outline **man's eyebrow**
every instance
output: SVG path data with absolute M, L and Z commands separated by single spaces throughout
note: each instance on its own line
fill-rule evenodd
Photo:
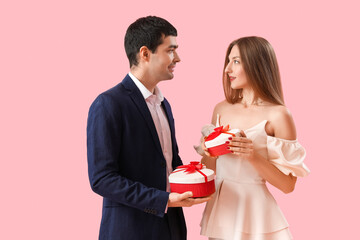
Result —
M 178 45 L 171 45 L 167 48 L 174 48 L 174 49 L 178 48 Z

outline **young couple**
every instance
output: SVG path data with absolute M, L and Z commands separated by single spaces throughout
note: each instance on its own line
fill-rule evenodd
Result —
M 186 225 L 181 208 L 207 202 L 201 225 L 201 234 L 213 239 L 291 239 L 288 224 L 265 185 L 266 181 L 286 193 L 291 192 L 294 188 L 297 176 L 305 176 L 309 171 L 303 163 L 305 151 L 297 141 L 294 123 L 290 114 L 284 104 L 277 61 L 272 47 L 265 39 L 258 37 L 246 37 L 233 41 L 229 46 L 226 54 L 223 79 L 224 90 L 226 99 L 215 107 L 212 122 L 243 130 L 241 136 L 229 138 L 229 148 L 233 153 L 214 158 L 209 155 L 206 148 L 202 147 L 203 162 L 209 166 L 216 166 L 216 192 L 212 197 L 192 198 L 192 192 L 180 193 L 170 193 L 168 176 L 178 166 L 183 164 L 178 153 L 173 117 L 170 106 L 157 86 L 159 82 L 174 78 L 174 67 L 180 60 L 177 50 L 178 46 L 176 41 L 177 31 L 168 21 L 158 17 L 149 16 L 137 20 L 128 27 L 125 37 L 125 50 L 130 63 L 130 71 L 121 83 L 98 96 L 92 104 L 89 111 L 87 130 L 88 171 L 91 187 L 95 192 L 103 197 L 103 205 L 99 239 L 140 240 L 144 239 L 165 240 L 186 239 Z

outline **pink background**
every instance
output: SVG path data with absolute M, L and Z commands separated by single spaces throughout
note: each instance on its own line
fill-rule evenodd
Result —
M 236 38 L 251 35 L 263 36 L 271 42 L 277 54 L 281 72 L 286 102 L 294 117 L 300 142 L 306 147 L 308 153 L 306 163 L 312 172 L 309 177 L 298 180 L 295 192 L 285 195 L 276 189 L 270 188 L 290 224 L 295 239 L 353 239 L 358 235 L 359 197 L 357 184 L 360 165 L 358 152 L 359 116 L 355 114 L 359 100 L 359 64 L 360 46 L 358 5 L 355 0 L 336 1 L 222 1 L 213 5 L 207 1 L 129 1 L 125 4 L 118 1 L 39 1 L 1 1 L 0 8 L 0 71 L 1 87 L 0 150 L 1 170 L 0 239 L 97 239 L 101 212 L 101 197 L 91 191 L 87 176 L 86 145 L 86 124 L 88 109 L 91 103 L 98 94 L 120 82 L 128 71 L 128 62 L 122 44 L 127 26 L 141 16 L 157 15 L 168 19 L 178 30 L 179 53 L 182 60 L 177 66 L 174 80 L 160 84 L 161 89 L 172 105 L 175 119 L 180 153 L 185 163 L 200 159 L 191 147 L 199 141 L 201 125 L 209 123 L 214 105 L 224 98 L 221 83 L 221 73 L 227 45 Z M 185 210 L 189 240 L 207 239 L 199 235 L 199 224 L 204 204 Z

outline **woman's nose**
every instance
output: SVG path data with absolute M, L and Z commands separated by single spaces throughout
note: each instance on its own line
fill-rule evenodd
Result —
M 225 73 L 230 73 L 231 71 L 230 63 L 229 62 L 225 68 Z

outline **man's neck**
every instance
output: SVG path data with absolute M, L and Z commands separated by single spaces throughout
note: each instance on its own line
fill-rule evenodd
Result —
M 150 79 L 152 78 L 145 73 L 147 72 L 140 70 L 142 69 L 136 68 L 131 68 L 130 70 L 131 74 L 133 74 L 148 90 L 152 93 L 154 93 L 154 90 L 158 82 L 156 80 Z

